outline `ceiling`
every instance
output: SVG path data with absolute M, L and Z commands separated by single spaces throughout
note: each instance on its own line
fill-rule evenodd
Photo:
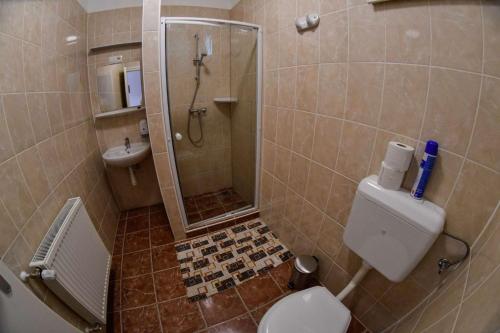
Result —
M 78 0 L 84 9 L 88 12 L 94 12 L 112 9 L 121 8 L 131 7 L 142 6 L 142 0 Z M 230 9 L 240 0 L 162 0 L 162 5 L 196 6 L 226 9 Z

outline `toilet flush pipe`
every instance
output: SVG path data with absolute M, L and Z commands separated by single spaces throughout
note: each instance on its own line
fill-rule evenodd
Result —
M 366 275 L 372 268 L 372 266 L 365 261 L 363 261 L 361 266 L 352 279 L 348 284 L 348 285 L 335 297 L 341 301 L 359 284 Z

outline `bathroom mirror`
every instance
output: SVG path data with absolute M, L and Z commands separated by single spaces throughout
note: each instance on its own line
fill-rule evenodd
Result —
M 139 107 L 143 105 L 143 101 L 141 71 L 140 62 L 131 62 L 125 64 L 121 63 L 117 63 L 101 66 L 97 68 L 96 76 L 97 80 L 97 88 L 100 110 L 103 112 L 113 111 L 126 108 Z

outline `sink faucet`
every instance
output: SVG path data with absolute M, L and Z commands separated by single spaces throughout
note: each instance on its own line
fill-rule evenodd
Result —
M 128 154 L 130 151 L 131 146 L 130 144 L 130 140 L 127 136 L 125 139 L 125 149 Z

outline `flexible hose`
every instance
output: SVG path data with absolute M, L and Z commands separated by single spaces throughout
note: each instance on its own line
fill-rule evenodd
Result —
M 199 111 L 198 114 L 197 114 L 200 132 L 200 137 L 196 140 L 192 138 L 191 131 L 191 121 L 192 115 L 191 110 L 193 109 L 196 99 L 200 84 L 199 68 L 199 64 L 197 67 L 197 77 L 195 78 L 196 82 L 196 85 L 192 100 L 190 106 L 188 110 L 188 127 L 187 131 L 188 133 L 188 137 L 191 143 L 196 147 L 202 147 L 203 135 L 202 118 L 201 120 L 202 115 Z

